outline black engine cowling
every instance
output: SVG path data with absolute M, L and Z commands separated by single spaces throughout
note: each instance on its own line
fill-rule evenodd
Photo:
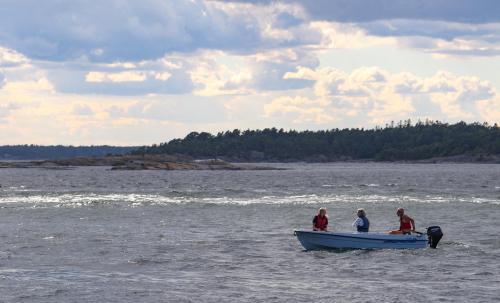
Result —
M 432 248 L 436 248 L 438 243 L 441 239 L 443 237 L 443 233 L 440 227 L 438 226 L 432 226 L 427 228 L 428 242 L 430 247 Z

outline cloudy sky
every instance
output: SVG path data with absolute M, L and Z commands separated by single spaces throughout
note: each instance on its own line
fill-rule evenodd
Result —
M 217 132 L 221 130 L 274 127 L 289 129 L 322 129 L 350 127 L 371 127 L 410 118 L 414 121 L 430 119 L 448 122 L 465 121 L 500 122 L 500 1 L 467 0 L 371 0 L 212 1 L 192 0 L 109 0 L 102 1 L 80 0 L 2 0 L 0 11 L 0 144 L 105 144 L 128 145 L 159 143 L 195 131 Z

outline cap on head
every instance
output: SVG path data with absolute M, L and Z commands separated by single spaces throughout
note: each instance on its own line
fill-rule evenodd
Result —
M 366 215 L 366 213 L 364 209 L 365 208 L 361 208 L 357 209 L 357 214 L 360 215 Z
M 398 208 L 397 211 L 397 215 L 403 215 L 404 213 L 404 209 L 402 208 Z

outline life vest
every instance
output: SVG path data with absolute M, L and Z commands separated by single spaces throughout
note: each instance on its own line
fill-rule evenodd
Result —
M 408 217 L 404 215 L 400 218 L 400 226 L 399 230 L 402 231 L 407 230 L 411 230 L 412 228 L 411 221 L 408 219 L 407 220 L 406 222 L 403 222 L 403 218 Z
M 314 226 L 316 229 L 323 230 L 327 228 L 328 222 L 328 218 L 325 216 L 321 217 L 318 215 L 316 215 L 313 220 L 314 224 Z
M 369 230 L 369 223 L 370 225 L 368 218 L 367 220 L 366 216 L 361 216 L 363 217 L 359 217 L 363 220 L 363 226 L 359 226 L 358 224 L 357 229 L 357 231 L 360 232 L 368 232 Z

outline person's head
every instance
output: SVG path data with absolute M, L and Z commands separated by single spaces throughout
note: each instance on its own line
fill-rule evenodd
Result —
M 396 213 L 398 217 L 399 216 L 400 217 L 404 215 L 404 209 L 402 208 L 398 208 Z
M 357 216 L 360 217 L 366 216 L 366 213 L 364 209 L 363 208 L 359 208 L 357 211 Z
M 326 208 L 323 208 L 323 207 L 318 210 L 318 215 L 323 216 L 327 215 L 326 214 Z

